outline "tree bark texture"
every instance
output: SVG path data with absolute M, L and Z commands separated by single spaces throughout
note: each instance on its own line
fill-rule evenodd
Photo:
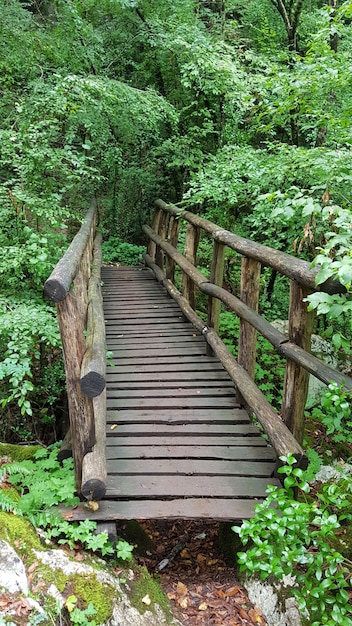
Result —
M 86 215 L 83 223 L 79 231 L 74 238 L 66 252 L 60 260 L 45 283 L 44 288 L 45 294 L 52 300 L 56 302 L 62 301 L 66 296 L 77 273 L 93 227 L 94 228 L 97 217 L 97 204 L 94 198 L 91 203 L 90 208 Z
M 106 364 L 106 355 L 105 326 L 101 288 L 102 242 L 102 236 L 98 232 L 95 242 L 92 270 L 88 288 L 88 305 L 87 328 L 85 344 L 86 348 L 82 362 L 81 373 L 81 389 L 88 397 L 95 397 L 101 394 L 105 386 Z
M 282 415 L 286 424 L 299 442 L 303 443 L 304 427 L 304 411 L 307 399 L 309 378 L 309 373 L 303 368 L 295 362 L 288 360 L 286 366 L 282 407 Z M 292 342 L 302 348 L 305 352 L 310 352 L 311 344 L 311 336 L 313 327 L 314 313 L 307 310 L 307 303 L 302 300 L 310 293 L 292 280 L 290 292 L 289 325 L 289 337 Z
M 65 364 L 66 382 L 73 456 L 74 460 L 76 484 L 78 491 L 81 486 L 83 456 L 91 450 L 95 442 L 95 435 L 92 400 L 82 392 L 80 384 L 80 377 L 81 365 L 85 349 L 84 338 L 84 328 L 77 304 L 75 293 L 70 292 L 63 301 L 56 304 Z

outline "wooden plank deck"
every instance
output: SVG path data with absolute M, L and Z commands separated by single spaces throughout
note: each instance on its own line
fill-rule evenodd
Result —
M 108 350 L 112 352 L 111 363 L 107 369 L 107 493 L 97 513 L 90 513 L 90 519 L 207 518 L 233 521 L 251 517 L 256 503 L 264 498 L 267 484 L 280 484 L 272 476 L 275 464 L 274 453 L 237 401 L 232 381 L 217 359 L 206 355 L 205 340 L 184 317 L 179 308 L 155 279 L 151 271 L 143 268 L 107 267 L 102 270 L 104 306 Z

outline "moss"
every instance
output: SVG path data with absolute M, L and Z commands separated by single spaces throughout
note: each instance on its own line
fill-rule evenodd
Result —
M 79 600 L 79 609 L 84 610 L 91 603 L 94 607 L 96 613 L 92 618 L 98 624 L 104 623 L 111 617 L 113 608 L 113 602 L 116 597 L 117 593 L 116 589 L 112 586 L 99 582 L 94 574 L 66 574 L 60 569 L 53 569 L 40 563 L 32 574 L 32 585 L 40 587 L 44 581 L 46 589 L 53 583 L 65 599 L 72 595 L 76 596 Z M 49 595 L 45 608 L 47 609 L 52 605 L 52 601 Z
M 96 613 L 92 618 L 97 624 L 105 623 L 112 616 L 113 604 L 118 592 L 114 586 L 99 582 L 94 574 L 66 574 L 60 569 L 52 569 L 40 562 L 34 551 L 41 551 L 45 550 L 31 523 L 24 518 L 11 514 L 0 512 L 0 537 L 13 546 L 27 568 L 35 562 L 31 576 L 31 587 L 38 590 L 37 598 L 49 615 L 56 615 L 55 600 L 46 591 L 52 583 L 65 598 L 74 594 L 79 600 L 79 608 L 83 610 L 92 602 Z M 159 605 L 164 612 L 169 623 L 172 623 L 172 614 L 169 601 L 156 580 L 152 578 L 146 569 L 133 566 L 135 579 L 129 582 L 125 590 L 130 597 L 131 604 L 142 614 L 147 610 L 155 611 L 155 605 Z M 141 601 L 147 594 L 152 602 L 149 606 Z M 95 559 L 90 558 L 90 565 L 96 567 Z M 106 564 L 103 569 L 107 570 Z
M 41 449 L 41 446 L 26 446 L 0 443 L 0 457 L 8 457 L 14 462 L 18 462 L 29 459 L 33 459 L 36 452 Z
M 130 595 L 131 604 L 142 614 L 148 610 L 154 612 L 155 612 L 155 605 L 159 605 L 166 617 L 168 623 L 171 623 L 173 618 L 170 603 L 167 597 L 162 590 L 157 580 L 152 577 L 151 576 L 146 568 L 142 567 L 134 569 L 135 581 L 129 583 L 132 587 Z M 151 603 L 148 605 L 142 601 L 145 596 L 149 596 Z
M 28 564 L 35 560 L 35 557 L 32 552 L 32 549 L 38 550 L 42 550 L 43 548 L 32 524 L 27 520 L 21 517 L 11 514 L 0 512 L 0 538 L 6 541 L 15 548 L 19 556 Z
M 96 612 L 93 619 L 99 624 L 104 623 L 111 617 L 113 609 L 113 602 L 116 595 L 116 589 L 109 585 L 105 585 L 99 582 L 94 575 L 89 576 L 79 575 L 74 576 L 74 594 L 82 600 L 85 609 L 90 603 L 92 603 Z

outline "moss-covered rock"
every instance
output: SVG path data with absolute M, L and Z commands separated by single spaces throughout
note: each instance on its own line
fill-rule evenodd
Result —
M 84 617 L 98 624 L 133 626 L 159 626 L 178 623 L 172 618 L 169 602 L 155 579 L 150 576 L 147 570 L 136 566 L 116 572 L 105 562 L 83 552 L 70 553 L 50 545 L 39 537 L 35 529 L 27 520 L 12 514 L 0 513 L 0 538 L 14 549 L 27 573 L 30 596 L 39 603 L 48 618 L 43 621 L 43 613 L 40 622 L 45 626 L 62 619 L 68 624 L 72 602 L 75 609 L 84 613 L 92 605 L 94 609 L 94 615 Z M 37 610 L 34 605 L 33 612 Z
M 0 443 L 0 458 L 4 457 L 8 457 L 12 462 L 19 462 L 24 460 L 33 459 L 35 454 L 42 447 L 38 445 L 37 446 L 17 445 Z

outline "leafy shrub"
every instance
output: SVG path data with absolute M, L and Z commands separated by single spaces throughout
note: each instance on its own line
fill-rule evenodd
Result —
M 301 494 L 307 494 L 311 491 L 303 470 L 293 467 L 296 462 L 293 455 L 279 458 L 286 464 L 277 471 L 285 475 L 283 488 L 269 487 L 267 499 L 256 507 L 255 516 L 250 520 L 244 521 L 241 527 L 233 527 L 234 532 L 238 533 L 244 546 L 251 540 L 253 546 L 246 551 L 238 553 L 238 560 L 241 570 L 252 574 L 257 573 L 263 581 L 271 575 L 282 581 L 285 575 L 294 575 L 296 584 L 291 590 L 302 613 L 308 610 L 310 626 L 350 626 L 352 617 L 352 608 L 350 603 L 348 590 L 352 582 L 350 563 L 335 546 L 335 533 L 345 524 L 352 521 L 351 509 L 352 501 L 352 479 L 348 478 L 336 484 L 325 484 L 317 495 L 317 501 L 295 501 L 294 496 L 295 489 L 299 489 Z
M 15 486 L 20 495 L 18 500 L 0 489 L 0 510 L 11 511 L 28 519 L 34 526 L 44 528 L 48 538 L 55 538 L 58 544 L 68 544 L 71 548 L 79 541 L 86 549 L 100 552 L 103 556 L 114 555 L 124 560 L 131 560 L 133 547 L 123 540 L 119 540 L 115 548 L 109 540 L 106 533 L 94 534 L 97 524 L 89 519 L 82 522 L 69 522 L 52 512 L 52 508 L 60 504 L 67 506 L 73 506 L 79 503 L 79 499 L 76 494 L 73 466 L 73 459 L 66 459 L 60 464 L 57 458 L 59 448 L 56 444 L 50 448 L 38 450 L 35 454 L 34 460 L 27 460 L 16 463 L 7 463 L 0 466 L 0 478 L 6 477 L 7 482 Z
M 54 406 L 64 387 L 64 375 L 62 363 L 60 338 L 53 308 L 39 301 L 36 293 L 28 294 L 22 299 L 13 297 L 5 301 L 0 299 L 0 350 L 3 358 L 0 364 L 0 404 L 3 410 L 6 409 L 6 419 L 0 421 L 0 436 L 5 439 L 15 436 L 20 440 L 33 436 L 40 421 L 54 421 Z
M 331 382 L 322 394 L 319 402 L 319 406 L 313 406 L 311 413 L 311 417 L 319 421 L 326 427 L 326 434 L 332 436 L 332 441 L 339 443 L 343 442 L 350 443 L 352 440 L 352 426 L 351 403 L 351 392 L 344 387 L 339 387 L 337 383 Z
M 145 251 L 145 247 L 136 245 L 121 241 L 118 237 L 112 237 L 102 245 L 103 253 L 104 262 L 111 263 L 117 262 L 123 265 L 136 265 L 142 261 L 142 255 Z

